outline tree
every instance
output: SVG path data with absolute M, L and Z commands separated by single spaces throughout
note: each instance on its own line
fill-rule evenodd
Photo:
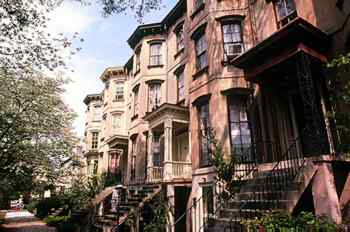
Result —
M 328 112 L 328 116 L 331 120 L 335 122 L 337 134 L 336 141 L 338 145 L 338 151 L 345 152 L 349 152 L 350 150 L 350 97 L 350 82 L 349 78 L 350 72 L 350 53 L 342 55 L 332 60 L 327 66 L 329 72 L 328 75 L 327 85 L 329 92 L 330 98 L 330 102 L 332 107 L 332 111 Z
M 50 78 L 38 73 L 29 73 L 30 77 L 14 78 L 4 72 L 0 72 L 0 84 L 2 88 L 0 95 L 0 176 L 1 184 L 0 193 L 4 193 L 13 191 L 24 192 L 40 186 L 49 186 L 53 184 L 63 161 L 72 154 L 72 148 L 76 141 L 71 129 L 73 120 L 75 115 L 64 103 L 61 97 L 63 90 L 62 85 L 67 82 L 59 78 Z

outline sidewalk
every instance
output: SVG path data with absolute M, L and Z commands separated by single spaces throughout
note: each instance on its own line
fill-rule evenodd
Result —
M 47 226 L 46 224 L 29 212 L 27 211 L 13 211 L 11 212 L 7 212 L 5 216 L 5 222 L 6 223 L 1 226 L 0 227 L 0 232 L 55 232 L 56 230 L 55 228 Z

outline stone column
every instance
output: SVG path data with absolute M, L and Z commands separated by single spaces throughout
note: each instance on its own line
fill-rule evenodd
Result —
M 168 213 L 168 218 L 169 220 L 168 225 L 170 225 L 166 228 L 166 232 L 173 232 L 175 231 L 175 227 L 173 226 L 175 221 L 175 216 L 174 218 L 175 212 L 174 213 L 175 207 L 175 192 L 174 185 L 167 184 L 167 190 L 168 206 L 170 206 L 170 209 Z
M 167 119 L 164 123 L 164 148 L 164 162 L 163 179 L 166 180 L 170 180 L 172 176 L 172 147 L 173 133 L 172 128 L 173 130 L 173 124 L 171 119 Z
M 342 223 L 340 208 L 339 200 L 336 189 L 334 177 L 332 168 L 331 163 L 320 163 L 317 172 L 314 177 L 312 184 L 312 190 L 315 212 L 317 216 L 327 216 L 336 223 Z
M 152 174 L 153 158 L 153 151 L 152 147 L 153 137 L 153 133 L 152 129 L 149 129 L 148 134 L 148 149 L 147 154 L 148 152 L 147 159 L 147 180 L 151 180 L 152 178 Z

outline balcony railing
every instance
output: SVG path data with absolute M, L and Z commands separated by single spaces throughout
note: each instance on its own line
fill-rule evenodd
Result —
M 149 175 L 147 177 L 147 182 L 151 183 L 158 182 L 162 181 L 163 177 L 163 167 L 152 166 L 154 167 L 149 167 Z
M 191 162 L 179 161 L 173 161 L 171 162 L 172 166 L 172 174 L 174 178 L 182 177 L 183 178 L 191 178 L 192 176 L 192 167 Z

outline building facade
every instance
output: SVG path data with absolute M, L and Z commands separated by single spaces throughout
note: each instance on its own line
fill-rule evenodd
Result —
M 124 203 L 121 208 L 122 217 L 104 217 L 109 211 L 100 215 L 100 225 L 107 230 L 114 230 L 125 221 L 131 208 L 139 208 L 139 219 L 135 229 L 142 231 L 148 219 L 141 214 L 145 198 L 153 197 L 162 191 L 171 207 L 167 231 L 223 231 L 229 228 L 238 230 L 240 220 L 258 217 L 263 210 L 286 210 L 290 212 L 312 211 L 317 215 L 325 215 L 339 224 L 348 217 L 350 180 L 349 175 L 350 165 L 337 149 L 341 143 L 345 143 L 337 132 L 334 121 L 326 115 L 332 110 L 327 87 L 327 74 L 324 70 L 324 65 L 338 55 L 350 51 L 350 2 L 338 0 L 314 0 L 310 1 L 294 0 L 254 1 L 180 0 L 161 22 L 138 26 L 127 42 L 133 51 L 133 55 L 123 68 L 108 68 L 100 78 L 106 84 L 102 94 L 88 95 L 84 101 L 87 106 L 86 144 L 91 145 L 86 154 L 88 167 L 92 166 L 93 173 L 111 172 L 120 175 L 133 204 Z M 227 187 L 218 177 L 213 160 L 218 145 L 227 160 L 234 159 L 233 182 L 240 188 L 230 191 L 231 198 L 223 202 L 220 197 Z

